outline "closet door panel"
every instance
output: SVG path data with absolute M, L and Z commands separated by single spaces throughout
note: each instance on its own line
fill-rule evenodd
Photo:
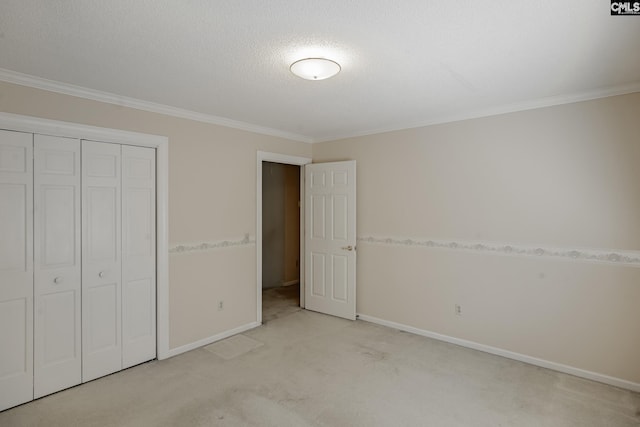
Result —
M 82 381 L 85 382 L 122 369 L 121 298 L 121 207 L 120 196 L 121 180 L 120 176 L 121 146 L 116 144 L 100 143 L 89 141 L 82 141 L 82 333 L 82 348 L 83 354 Z
M 3 203 L 0 206 L 0 218 L 2 222 L 0 225 L 3 237 L 0 241 L 0 250 L 2 254 L 2 259 L 0 259 L 0 270 L 7 272 L 23 272 L 27 263 L 26 256 L 28 251 L 25 236 L 27 228 L 27 206 L 30 190 L 26 184 L 10 182 L 4 182 L 0 184 L 0 196 Z
M 84 197 L 86 201 L 85 205 L 88 212 L 86 216 L 87 220 L 86 228 L 87 238 L 87 252 L 90 261 L 112 263 L 118 261 L 119 243 L 117 234 L 119 212 L 116 211 L 119 204 L 118 197 L 118 188 L 113 187 L 109 188 L 93 187 L 90 186 L 85 189 Z
M 155 150 L 150 148 L 123 146 L 122 151 L 123 170 L 122 174 L 123 266 L 123 369 L 156 357 L 156 306 L 155 199 Z
M 89 354 L 93 354 L 114 349 L 119 347 L 119 335 L 118 331 L 119 321 L 118 317 L 119 309 L 119 301 L 118 282 L 100 284 L 89 288 L 85 299 L 86 305 L 86 321 L 87 328 L 92 332 L 87 336 L 88 340 L 86 344 Z
M 81 383 L 81 275 L 80 250 L 80 141 L 76 139 L 34 135 L 34 280 L 35 313 L 34 318 L 34 397 L 37 398 Z
M 2 347 L 0 351 L 0 411 L 33 399 L 33 222 L 32 218 L 33 202 L 33 134 L 0 130 L 0 342 Z

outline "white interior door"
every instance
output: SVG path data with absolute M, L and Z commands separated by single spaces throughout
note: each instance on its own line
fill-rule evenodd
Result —
M 33 222 L 32 218 L 33 188 L 33 138 L 32 134 L 0 130 L 0 411 L 33 399 Z
M 122 275 L 122 299 L 123 369 L 156 358 L 156 300 L 155 185 L 155 149 L 124 145 L 122 149 Z
M 311 310 L 345 318 L 355 320 L 356 270 L 356 161 L 350 161 L 305 165 L 305 308 Z
M 83 354 L 82 381 L 85 382 L 122 369 L 121 293 L 121 145 L 115 144 L 82 141 L 82 350 Z
M 35 135 L 34 140 L 34 369 L 34 399 L 81 383 L 81 322 L 80 207 L 80 140 L 74 139 Z

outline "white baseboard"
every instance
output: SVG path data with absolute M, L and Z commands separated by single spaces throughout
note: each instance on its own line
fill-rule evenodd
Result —
M 434 339 L 473 349 L 519 361 L 564 373 L 610 385 L 640 393 L 640 384 L 626 380 L 605 375 L 533 357 L 518 353 L 482 344 L 445 335 L 393 322 L 362 314 L 358 314 L 358 319 Z
M 192 343 L 168 350 L 165 354 L 159 354 L 157 359 L 163 360 L 209 344 L 238 334 L 262 325 L 258 322 L 251 322 L 251 323 L 205 338 Z

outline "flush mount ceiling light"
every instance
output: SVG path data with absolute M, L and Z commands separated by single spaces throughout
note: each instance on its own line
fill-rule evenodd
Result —
M 305 58 L 292 63 L 290 67 L 291 72 L 301 78 L 309 80 L 323 80 L 331 77 L 340 72 L 341 68 L 337 62 L 328 59 L 320 58 Z

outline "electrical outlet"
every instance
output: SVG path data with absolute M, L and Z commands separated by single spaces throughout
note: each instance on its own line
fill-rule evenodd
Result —
M 459 304 L 455 304 L 454 308 L 456 316 L 461 316 L 462 314 L 462 310 L 460 305 Z
M 224 301 L 220 300 L 222 301 L 218 301 L 218 311 L 222 311 L 224 308 Z

